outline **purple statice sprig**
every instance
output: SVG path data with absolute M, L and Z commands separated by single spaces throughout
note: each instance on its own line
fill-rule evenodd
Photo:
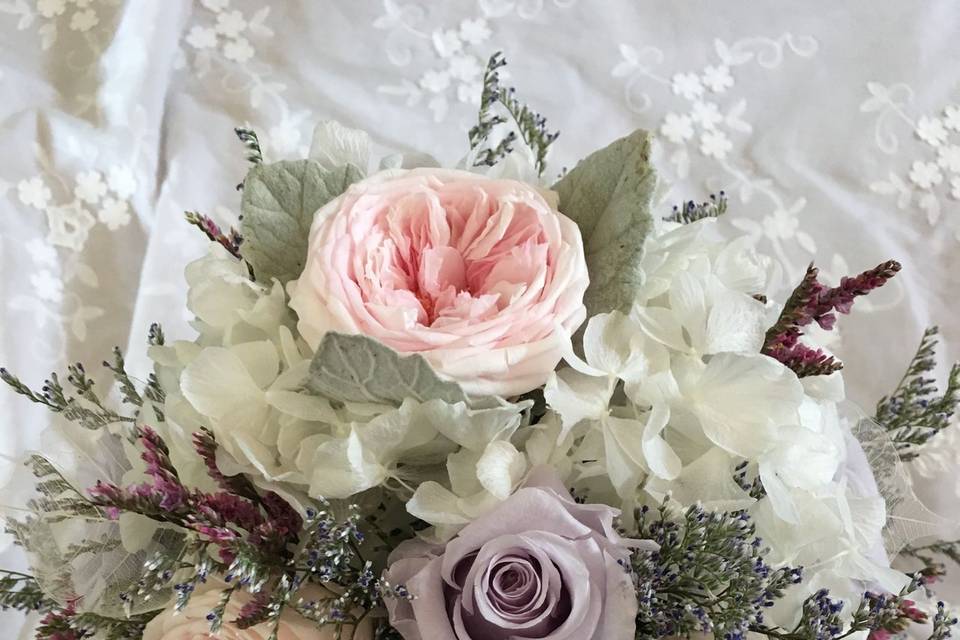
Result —
M 34 636 L 35 640 L 85 640 L 102 637 L 106 640 L 132 640 L 143 637 L 144 630 L 147 624 L 157 612 L 130 616 L 123 619 L 108 618 L 94 613 L 79 611 L 80 599 L 68 601 L 65 605 L 54 604 L 41 610 L 44 614 L 37 625 Z
M 76 620 L 77 616 L 76 604 L 72 602 L 65 606 L 47 612 L 39 622 L 36 631 L 36 639 L 41 640 L 81 640 L 92 635 L 92 631 L 78 625 Z
M 231 227 L 228 231 L 224 232 L 219 225 L 210 218 L 210 217 L 194 211 L 187 211 L 184 215 L 187 222 L 201 230 L 209 240 L 217 243 L 224 247 L 229 253 L 239 260 L 242 259 L 240 249 L 243 239 L 239 232 L 235 228 Z
M 832 330 L 836 323 L 837 313 L 848 314 L 856 298 L 882 286 L 899 272 L 901 265 L 893 259 L 856 276 L 843 278 L 838 287 L 828 287 L 818 281 L 819 270 L 812 263 L 808 268 L 803 279 L 789 297 L 777 321 L 766 333 L 761 352 L 776 359 L 792 370 L 800 377 L 816 375 L 828 375 L 842 369 L 842 362 L 818 349 L 807 346 L 800 341 L 806 327 L 815 323 L 825 330 Z
M 654 512 L 645 507 L 637 511 L 637 528 L 624 533 L 633 537 L 652 540 L 660 545 L 658 551 L 639 551 L 633 554 L 628 565 L 638 597 L 639 609 L 636 619 L 636 640 L 650 640 L 671 636 L 689 636 L 694 633 L 711 633 L 719 638 L 742 639 L 752 627 L 764 625 L 764 611 L 784 595 L 786 589 L 801 582 L 802 569 L 788 567 L 772 568 L 766 560 L 767 549 L 756 535 L 754 526 L 745 512 L 708 512 L 696 504 L 679 516 L 665 504 Z
M 301 615 L 321 627 L 333 626 L 339 633 L 355 627 L 374 612 L 382 610 L 384 597 L 410 597 L 402 587 L 393 587 L 379 577 L 381 572 L 362 550 L 366 539 L 360 525 L 361 517 L 359 508 L 355 505 L 348 506 L 346 516 L 338 515 L 330 504 L 322 501 L 308 510 L 294 556 L 270 585 L 270 589 L 261 591 L 243 609 L 236 625 L 242 628 L 255 624 L 265 623 L 276 633 L 283 608 L 290 606 Z M 322 585 L 324 590 L 300 592 L 308 584 Z M 235 580 L 238 576 L 233 575 L 238 569 L 232 568 L 230 577 Z M 381 633 L 378 638 L 390 637 Z M 377 621 L 384 627 L 386 621 Z
M 217 444 L 214 435 L 207 428 L 202 428 L 193 434 L 193 441 L 194 449 L 204 463 L 208 476 L 224 491 L 256 500 L 260 497 L 253 483 L 245 475 L 226 476 L 220 471 L 216 459 Z
M 721 190 L 718 194 L 710 194 L 709 200 L 698 203 L 692 200 L 685 201 L 680 205 L 674 205 L 670 216 L 664 217 L 664 221 L 686 224 L 709 218 L 717 218 L 723 215 L 728 210 L 728 201 L 725 192 Z
M 803 602 L 801 618 L 795 627 L 789 630 L 761 625 L 751 626 L 750 631 L 764 635 L 775 640 L 839 640 L 864 631 L 875 640 L 883 640 L 906 630 L 911 623 L 922 623 L 927 621 L 927 615 L 917 609 L 913 601 L 906 597 L 924 585 L 924 577 L 917 573 L 898 594 L 866 592 L 857 607 L 849 617 L 849 622 L 844 623 L 843 611 L 846 605 L 841 601 L 831 598 L 827 589 L 820 589 Z M 950 635 L 950 628 L 958 622 L 944 610 L 938 610 L 939 620 L 935 620 L 934 630 L 929 640 L 942 640 Z
M 100 481 L 88 491 L 94 505 L 104 509 L 109 517 L 116 518 L 123 511 L 132 511 L 159 521 L 174 524 L 197 533 L 205 540 L 219 547 L 220 556 L 226 562 L 231 562 L 237 554 L 237 547 L 243 540 L 267 555 L 282 554 L 299 527 L 299 517 L 294 510 L 276 497 L 262 497 L 258 493 L 238 495 L 230 489 L 213 493 L 189 489 L 184 486 L 169 456 L 169 451 L 161 437 L 150 427 L 144 426 L 139 428 L 139 439 L 143 449 L 141 457 L 146 464 L 147 481 L 126 487 Z M 209 456 L 210 433 L 202 433 L 195 437 L 200 457 Z M 207 470 L 213 479 L 231 486 L 215 465 Z
M 383 610 L 383 597 L 402 597 L 405 590 L 380 581 L 380 567 L 362 553 L 366 538 L 361 528 L 361 512 L 357 506 L 346 507 L 345 515 L 321 499 L 306 510 L 304 518 L 276 493 L 259 491 L 246 476 L 226 476 L 216 464 L 217 445 L 213 435 L 206 429 L 193 434 L 194 447 L 219 491 L 206 492 L 184 486 L 172 462 L 163 439 L 150 427 L 141 427 L 139 438 L 148 481 L 126 487 L 100 482 L 90 491 L 92 502 L 115 518 L 123 511 L 130 511 L 187 529 L 188 537 L 179 554 L 156 554 L 147 561 L 136 592 L 123 594 L 126 605 L 172 586 L 178 611 L 185 607 L 196 589 L 213 577 L 227 584 L 217 607 L 207 616 L 214 633 L 223 623 L 224 612 L 233 595 L 242 590 L 253 595 L 233 622 L 239 629 L 264 624 L 269 631 L 268 638 L 276 640 L 282 612 L 290 607 L 319 625 L 340 628 L 358 623 L 372 612 Z M 322 585 L 319 600 L 309 601 L 299 594 L 309 584 Z

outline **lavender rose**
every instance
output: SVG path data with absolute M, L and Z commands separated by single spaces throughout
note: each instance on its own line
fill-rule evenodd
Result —
M 605 505 L 576 504 L 551 469 L 537 468 L 528 482 L 505 502 L 466 527 L 444 547 L 417 541 L 404 542 L 392 553 L 386 577 L 393 585 L 404 585 L 414 598 L 410 600 L 388 600 L 390 622 L 408 640 L 506 640 L 516 638 L 543 640 L 617 640 L 634 636 L 637 604 L 630 577 L 618 561 L 628 558 L 631 547 L 645 547 L 654 543 L 620 539 L 612 525 L 618 511 Z

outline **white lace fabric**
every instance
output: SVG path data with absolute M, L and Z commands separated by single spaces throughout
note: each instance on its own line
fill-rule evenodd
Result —
M 905 269 L 890 285 L 858 303 L 828 344 L 844 360 L 850 398 L 867 409 L 896 384 L 926 325 L 939 324 L 944 338 L 943 364 L 960 358 L 960 257 L 960 44 L 956 37 L 960 8 L 956 1 L 757 3 L 739 0 L 718 6 L 691 3 L 571 0 L 483 0 L 443 3 L 414 0 L 262 3 L 244 0 L 0 0 L 0 362 L 34 386 L 69 362 L 84 361 L 91 371 L 118 344 L 139 376 L 146 376 L 146 328 L 160 321 L 169 337 L 189 336 L 182 266 L 200 254 L 207 241 L 183 221 L 184 210 L 198 210 L 227 225 L 235 222 L 246 159 L 231 129 L 239 124 L 257 130 L 268 160 L 306 155 L 313 122 L 329 117 L 371 132 L 378 144 L 399 151 L 422 150 L 450 163 L 462 156 L 476 113 L 482 70 L 490 54 L 502 49 L 508 61 L 509 83 L 561 133 L 550 161 L 553 173 L 638 126 L 659 133 L 658 165 L 670 189 L 661 208 L 724 189 L 731 201 L 724 225 L 749 237 L 783 266 L 781 287 L 767 295 L 783 297 L 814 258 L 830 282 L 896 257 Z M 931 507 L 944 513 L 960 495 L 960 432 L 952 428 L 928 457 L 914 464 L 916 490 Z M 8 457 L 36 445 L 47 418 L 42 409 L 0 389 L 0 452 Z M 945 593 L 960 600 L 960 581 L 953 580 Z M 0 560 L 20 562 L 9 550 Z

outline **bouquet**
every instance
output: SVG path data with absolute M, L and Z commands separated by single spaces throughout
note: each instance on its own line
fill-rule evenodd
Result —
M 953 524 L 926 509 L 911 491 L 905 469 L 949 424 L 960 397 L 960 367 L 954 367 L 942 393 L 934 380 L 936 331 L 928 330 L 901 384 L 868 414 L 845 402 L 841 363 L 815 341 L 862 297 L 895 277 L 901 266 L 892 260 L 828 286 L 812 264 L 786 300 L 770 300 L 775 266 L 742 239 L 725 240 L 715 223 L 728 207 L 723 194 L 661 212 L 649 134 L 639 130 L 591 154 L 555 180 L 546 179 L 548 150 L 558 137 L 500 81 L 498 53 L 486 69 L 479 115 L 460 167 L 448 170 L 422 154 L 390 155 L 375 163 L 368 134 L 325 121 L 317 126 L 309 159 L 267 163 L 252 130 L 237 130 L 252 166 L 242 182 L 241 224 L 225 231 L 203 214 L 186 215 L 211 241 L 208 253 L 185 269 L 195 338 L 172 340 L 155 324 L 147 334 L 153 371 L 145 381 L 131 378 L 118 349 L 105 364 L 117 384 L 105 389 L 78 363 L 35 390 L 5 369 L 0 375 L 13 390 L 55 414 L 41 451 L 30 455 L 3 495 L 7 529 L 27 554 L 32 573 L 0 572 L 0 606 L 39 612 L 38 640 L 227 638 L 237 640 L 631 640 L 707 634 L 732 640 L 755 634 L 778 640 L 830 640 L 852 636 L 882 639 L 918 624 L 932 640 L 946 639 L 957 620 L 931 593 L 947 559 L 960 560 Z

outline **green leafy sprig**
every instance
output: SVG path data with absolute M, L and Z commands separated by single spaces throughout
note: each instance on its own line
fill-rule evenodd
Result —
M 95 382 L 89 377 L 82 362 L 67 366 L 66 387 L 57 373 L 51 373 L 39 390 L 33 389 L 8 370 L 0 366 L 0 380 L 17 393 L 57 414 L 88 429 L 95 430 L 111 424 L 126 424 L 132 436 L 135 418 L 112 409 L 97 390 Z M 119 347 L 114 347 L 111 359 L 103 360 L 102 365 L 111 372 L 123 403 L 139 408 L 148 400 L 153 403 L 154 409 L 162 420 L 160 406 L 164 402 L 165 394 L 154 373 L 150 373 L 145 384 L 138 390 L 136 381 L 127 371 L 124 356 Z M 148 343 L 152 346 L 164 345 L 164 334 L 159 324 L 153 323 L 148 331 Z
M 710 194 L 708 201 L 699 203 L 692 201 L 686 201 L 679 205 L 673 207 L 672 214 L 664 219 L 666 221 L 687 224 L 700 220 L 708 218 L 716 218 L 726 213 L 728 205 L 728 200 L 724 191 L 720 191 L 719 194 Z
M 515 96 L 515 89 L 501 87 L 499 70 L 507 64 L 501 52 L 495 52 L 489 60 L 483 78 L 483 85 L 477 123 L 468 133 L 470 148 L 479 152 L 474 166 L 494 166 L 513 150 L 512 146 L 517 137 L 517 132 L 524 142 L 535 154 L 535 165 L 538 175 L 542 175 L 546 168 L 546 157 L 550 146 L 559 136 L 559 132 L 549 132 L 546 127 L 546 119 L 519 101 Z M 488 141 L 495 127 L 508 122 L 508 118 L 501 114 L 495 112 L 495 107 L 499 104 L 516 126 L 517 131 L 509 131 L 495 146 L 483 148 L 484 143 Z
M 765 635 L 773 640 L 840 640 L 861 632 L 883 632 L 888 635 L 903 633 L 911 623 L 922 623 L 927 621 L 927 615 L 917 609 L 908 596 L 922 586 L 924 578 L 918 574 L 897 594 L 866 592 L 848 622 L 844 624 L 842 613 L 845 604 L 841 601 L 830 599 L 827 589 L 821 589 L 803 602 L 801 619 L 792 630 L 786 630 L 758 625 L 751 627 L 751 631 Z M 957 621 L 943 609 L 940 620 L 935 623 L 934 633 L 929 640 L 941 640 L 949 636 L 950 629 Z
M 110 424 L 134 422 L 134 418 L 121 415 L 106 406 L 95 390 L 95 382 L 88 377 L 82 364 L 69 365 L 67 379 L 68 387 L 64 387 L 56 373 L 52 373 L 39 391 L 32 389 L 5 368 L 0 368 L 0 379 L 15 392 L 38 404 L 88 429 L 98 429 Z
M 946 574 L 946 568 L 939 558 L 945 558 L 960 566 L 960 540 L 940 540 L 920 545 L 908 545 L 901 550 L 900 555 L 920 561 L 923 565 L 922 573 L 930 581 L 940 578 Z
M 255 165 L 263 162 L 263 155 L 257 134 L 252 129 L 240 127 L 236 127 L 234 131 L 247 151 L 247 161 Z
M 938 327 L 930 327 L 924 333 L 916 353 L 911 360 L 904 375 L 892 394 L 881 399 L 876 408 L 875 420 L 887 430 L 902 460 L 912 460 L 920 455 L 922 447 L 950 424 L 960 402 L 960 363 L 954 364 L 948 375 L 946 387 L 942 394 L 938 393 L 937 381 L 930 374 L 936 367 L 936 355 Z
M 199 229 L 211 241 L 221 245 L 233 256 L 238 259 L 241 259 L 240 248 L 243 240 L 240 234 L 235 228 L 231 228 L 226 232 L 208 216 L 199 213 L 194 211 L 188 211 L 184 213 L 186 222 Z
M 960 621 L 951 611 L 947 610 L 944 602 L 940 600 L 937 604 L 937 609 L 932 622 L 932 632 L 927 640 L 945 640 L 951 637 L 953 629 Z
M 756 536 L 754 527 L 745 512 L 721 513 L 706 512 L 699 506 L 692 506 L 679 516 L 665 504 L 652 514 L 645 506 L 637 513 L 638 529 L 627 533 L 632 536 L 657 542 L 660 546 L 656 552 L 642 551 L 634 554 L 629 565 L 639 602 L 636 640 L 650 640 L 670 636 L 687 636 L 697 632 L 712 633 L 717 637 L 743 638 L 749 628 L 764 624 L 763 612 L 791 586 L 800 582 L 801 569 L 788 567 L 772 568 L 765 561 L 766 549 Z
M 123 354 L 119 347 L 114 347 L 112 360 L 104 360 L 102 364 L 106 368 L 112 372 L 115 380 L 119 388 L 123 402 L 139 407 L 143 405 L 143 400 L 134 383 L 125 369 L 125 362 Z
M 12 609 L 25 612 L 34 611 L 47 611 L 56 607 L 56 603 L 48 599 L 32 576 L 15 571 L 0 569 L 0 609 L 5 610 Z

